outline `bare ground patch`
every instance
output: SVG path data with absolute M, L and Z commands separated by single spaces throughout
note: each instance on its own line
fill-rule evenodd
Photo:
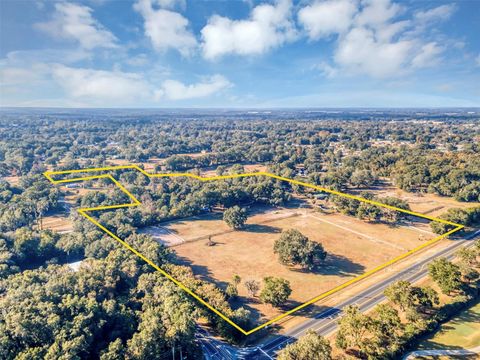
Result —
M 181 244 L 185 242 L 185 239 L 177 235 L 171 231 L 167 228 L 162 226 L 151 226 L 138 232 L 149 235 L 155 240 L 167 246 L 173 246 Z
M 42 223 L 43 229 L 49 229 L 53 231 L 61 233 L 65 233 L 73 231 L 73 223 L 69 218 L 64 215 L 59 214 L 57 215 L 53 215 L 47 216 L 43 218 Z

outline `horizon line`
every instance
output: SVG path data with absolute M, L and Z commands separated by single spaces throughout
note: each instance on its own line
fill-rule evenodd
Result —
M 268 107 L 243 106 L 217 107 L 202 107 L 198 106 L 188 107 L 77 107 L 43 106 L 6 106 L 0 105 L 0 110 L 20 109 L 31 110 L 67 109 L 74 110 L 254 110 L 252 111 L 261 110 L 336 110 L 461 110 L 465 109 L 472 110 L 476 110 L 480 111 L 480 106 L 439 106 L 435 107 L 429 106 L 390 106 L 343 106 L 337 107 L 315 106 Z

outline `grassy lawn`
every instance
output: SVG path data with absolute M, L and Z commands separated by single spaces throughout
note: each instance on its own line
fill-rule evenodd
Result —
M 434 334 L 420 343 L 419 349 L 439 349 L 472 348 L 480 345 L 480 303 L 478 303 L 469 309 L 464 311 L 459 315 L 448 322 L 442 325 L 440 329 Z

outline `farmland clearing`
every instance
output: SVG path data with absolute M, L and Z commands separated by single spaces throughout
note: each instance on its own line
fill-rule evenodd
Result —
M 434 237 L 423 222 L 394 226 L 381 223 L 369 223 L 343 214 L 325 214 L 315 209 L 264 206 L 250 208 L 247 224 L 242 230 L 233 231 L 223 222 L 221 211 L 161 224 L 161 241 L 175 251 L 181 264 L 190 267 L 198 278 L 212 282 L 224 290 L 234 275 L 238 275 L 244 280 L 255 280 L 261 283 L 263 278 L 267 276 L 281 277 L 290 281 L 292 293 L 288 304 L 281 308 L 275 308 L 261 303 L 258 298 L 249 298 L 242 282 L 238 287 L 239 297 L 231 304 L 235 307 L 244 306 L 252 311 L 256 319 L 273 317 L 380 265 L 422 244 L 426 240 Z M 274 241 L 280 237 L 281 232 L 290 229 L 296 229 L 313 241 L 321 243 L 328 254 L 324 264 L 314 271 L 307 271 L 297 267 L 291 267 L 280 264 L 273 251 Z M 182 241 L 171 242 L 172 236 Z M 208 246 L 209 237 L 214 245 Z

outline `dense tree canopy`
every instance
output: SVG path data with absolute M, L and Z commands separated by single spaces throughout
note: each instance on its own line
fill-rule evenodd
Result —
M 432 117 L 423 122 L 390 121 L 396 114 L 375 114 L 375 119 L 369 119 L 354 113 L 343 113 L 341 118 L 332 114 L 311 113 L 281 121 L 266 119 L 259 115 L 244 115 L 239 122 L 232 113 L 232 118 L 212 114 L 185 116 L 158 114 L 140 114 L 136 117 L 101 114 L 94 116 L 75 114 L 34 115 L 25 117 L 16 114 L 5 114 L 0 121 L 0 175 L 42 174 L 48 164 L 61 169 L 73 169 L 103 165 L 107 159 L 122 159 L 133 162 L 141 162 L 150 159 L 165 159 L 164 170 L 180 171 L 243 163 L 268 163 L 271 171 L 283 175 L 294 173 L 298 164 L 303 166 L 310 181 L 337 189 L 370 186 L 385 176 L 399 187 L 408 191 L 435 193 L 455 197 L 462 201 L 479 201 L 480 175 L 479 145 L 473 141 L 480 133 L 478 126 L 472 126 L 469 118 Z M 11 123 L 15 123 L 15 131 L 11 131 Z
M 247 219 L 246 210 L 238 206 L 234 206 L 225 210 L 223 214 L 223 219 L 227 225 L 233 229 L 237 230 L 242 228 L 244 225 Z
M 322 245 L 321 244 L 310 240 L 296 229 L 290 229 L 285 231 L 281 234 L 280 238 L 275 241 L 274 246 L 274 253 L 277 254 L 281 263 L 287 265 L 299 265 L 310 270 L 311 270 L 320 264 L 325 258 L 327 254 Z
M 64 191 L 52 186 L 41 174 L 48 169 L 67 170 L 110 165 L 117 162 L 150 163 L 156 172 L 175 171 L 213 171 L 219 174 L 242 174 L 251 166 L 280 175 L 343 191 L 362 191 L 361 197 L 409 210 L 407 202 L 391 197 L 376 197 L 365 191 L 374 186 L 393 185 L 410 192 L 433 193 L 470 202 L 480 201 L 480 148 L 477 141 L 480 131 L 470 118 L 426 116 L 423 122 L 406 122 L 411 114 L 394 115 L 376 114 L 374 119 L 359 114 L 306 114 L 277 121 L 266 115 L 207 114 L 177 115 L 83 113 L 54 112 L 45 114 L 2 113 L 0 123 L 0 216 L 0 357 L 7 359 L 157 359 L 174 353 L 184 358 L 197 359 L 202 352 L 194 338 L 196 319 L 207 321 L 214 332 L 230 341 L 242 341 L 243 336 L 213 313 L 198 306 L 185 294 L 84 219 L 72 213 L 73 232 L 61 234 L 44 229 L 44 217 L 65 210 L 62 205 L 67 195 L 77 194 L 77 205 L 85 207 L 121 203 L 131 201 L 106 178 L 80 185 L 96 189 L 83 194 L 83 189 Z M 137 232 L 139 228 L 165 221 L 210 212 L 217 207 L 231 209 L 257 204 L 282 205 L 294 194 L 313 196 L 300 187 L 263 176 L 204 182 L 186 178 L 148 178 L 137 171 L 120 170 L 111 172 L 143 203 L 138 207 L 91 214 L 154 262 L 161 265 L 190 288 L 244 328 L 252 328 L 250 311 L 241 307 L 233 310 L 228 300 L 237 298 L 240 279 L 233 278 L 225 289 L 195 278 L 191 269 L 181 266 L 171 251 Z M 399 283 L 386 291 L 395 308 L 377 307 L 374 315 L 362 315 L 356 308 L 347 309 L 341 323 L 337 345 L 362 357 L 383 358 L 397 352 L 402 342 L 432 324 L 430 319 L 438 303 L 438 294 L 431 288 Z M 440 259 L 429 268 L 430 274 L 443 292 L 466 296 L 478 289 L 478 250 L 467 249 L 458 254 L 458 264 Z M 326 254 L 321 244 L 310 241 L 300 233 L 286 233 L 274 245 L 281 262 L 311 270 L 322 263 Z M 329 196 L 338 211 L 366 220 L 395 224 L 405 216 L 400 212 L 341 197 Z M 287 280 L 267 276 L 262 286 L 255 280 L 245 279 L 242 283 L 251 298 L 259 293 L 262 301 L 277 307 L 286 303 L 292 291 Z M 309 335 L 283 351 L 282 358 L 329 359 L 330 351 L 327 343 L 315 334 Z M 468 225 L 479 223 L 478 209 L 449 210 L 444 219 Z M 241 210 L 230 222 L 235 229 L 246 221 Z M 434 232 L 443 233 L 452 227 L 432 222 Z M 65 264 L 82 260 L 81 267 L 76 272 Z M 400 322 L 396 306 L 410 323 L 405 326 Z
M 34 176 L 26 177 L 22 179 L 18 186 L 13 187 L 8 183 L 4 181 L 0 181 L 0 230 L 5 231 L 14 230 L 20 227 L 33 225 L 35 222 L 40 229 L 41 227 L 41 217 L 48 211 L 58 206 L 59 193 L 57 189 L 49 185 L 48 180 L 39 174 Z
M 467 226 L 473 226 L 480 223 L 480 207 L 473 207 L 471 208 L 462 209 L 460 208 L 452 208 L 447 210 L 447 212 L 439 216 L 442 219 L 455 223 Z M 432 231 L 438 234 L 443 234 L 455 227 L 452 225 L 446 224 L 436 221 L 432 221 L 430 224 Z
M 459 266 L 449 261 L 445 258 L 439 258 L 431 263 L 428 268 L 429 273 L 433 280 L 437 282 L 441 289 L 444 293 L 449 294 L 453 292 L 460 292 L 462 288 L 461 274 Z

